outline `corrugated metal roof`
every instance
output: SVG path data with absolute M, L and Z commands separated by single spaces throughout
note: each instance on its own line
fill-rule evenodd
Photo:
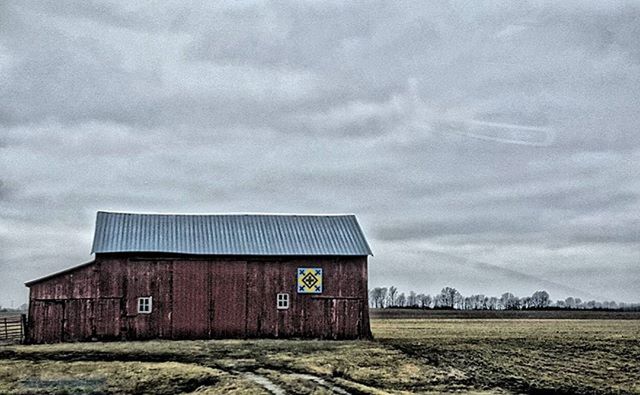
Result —
M 373 255 L 354 214 L 353 215 L 291 215 L 245 214 L 186 215 L 117 213 L 97 212 L 96 225 L 92 253 L 135 252 L 154 252 L 211 255 L 347 255 L 358 256 Z

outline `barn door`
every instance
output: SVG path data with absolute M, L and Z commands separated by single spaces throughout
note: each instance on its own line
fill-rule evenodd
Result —
M 92 300 L 86 299 L 69 299 L 64 302 L 63 314 L 64 320 L 62 339 L 64 341 L 78 341 L 90 339 L 93 332 L 93 304 Z
M 229 261 L 227 262 L 214 262 L 211 266 L 211 304 L 210 308 L 211 328 L 211 333 L 212 337 L 220 338 L 229 337 L 245 337 L 246 333 L 246 277 L 247 263 L 243 261 Z
M 29 333 L 32 342 L 37 343 L 48 343 L 61 342 L 63 339 L 63 326 L 64 310 L 62 302 L 52 301 L 33 301 L 33 307 L 31 311 L 35 312 L 34 316 L 29 316 L 29 324 L 30 328 Z

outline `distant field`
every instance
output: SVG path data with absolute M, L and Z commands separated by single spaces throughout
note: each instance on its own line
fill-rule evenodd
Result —
M 0 317 L 5 317 L 10 316 L 8 317 L 20 316 L 21 314 L 22 313 L 10 312 L 0 312 Z
M 0 346 L 0 393 L 18 394 L 37 393 L 189 393 L 208 394 L 241 393 L 361 394 L 458 392 L 467 393 L 556 393 L 613 394 L 640 393 L 640 321 L 592 319 L 466 319 L 448 318 L 431 319 L 423 318 L 372 319 L 375 341 L 230 340 L 210 341 L 160 341 L 117 343 L 85 343 L 31 346 Z
M 441 310 L 419 309 L 370 309 L 370 316 L 375 319 L 392 319 L 399 318 L 403 319 L 414 318 L 441 319 L 439 318 L 452 319 L 457 318 L 466 319 L 470 318 L 485 319 L 598 319 L 631 319 L 640 320 L 640 312 L 607 311 L 585 310 Z

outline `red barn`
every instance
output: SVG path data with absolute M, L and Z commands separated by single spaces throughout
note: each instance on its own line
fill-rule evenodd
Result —
M 26 283 L 30 290 L 28 341 L 35 343 L 73 341 L 164 338 L 169 339 L 247 338 L 253 337 L 353 339 L 370 337 L 367 283 L 367 258 L 372 253 L 354 215 L 175 215 L 139 214 L 98 212 L 92 253 L 96 258 L 90 262 Z

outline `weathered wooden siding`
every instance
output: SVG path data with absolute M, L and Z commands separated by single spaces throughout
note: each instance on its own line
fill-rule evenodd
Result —
M 28 330 L 27 334 L 30 342 L 44 343 L 45 342 L 56 342 L 63 341 L 64 309 L 64 302 L 60 301 L 52 301 L 30 300 L 29 313 Z M 37 319 L 31 319 L 31 317 L 37 317 Z
M 247 314 L 247 335 L 253 337 L 303 337 L 326 338 L 348 338 L 367 337 L 369 329 L 368 318 L 366 272 L 366 258 L 336 258 L 332 260 L 302 258 L 288 261 L 249 261 L 247 268 L 247 288 L 248 300 L 262 302 L 249 304 Z M 323 277 L 324 289 L 321 295 L 298 294 L 296 290 L 296 271 L 298 267 L 323 267 Z M 277 293 L 290 293 L 290 308 L 286 310 L 276 310 L 276 297 Z M 342 321 L 342 330 L 337 321 L 338 315 Z
M 213 262 L 210 266 L 210 275 L 212 279 L 211 296 L 210 304 L 212 313 L 211 330 L 212 337 L 222 338 L 231 337 L 246 337 L 246 322 L 247 318 L 246 311 L 247 303 L 246 280 L 246 269 L 247 265 L 246 261 L 219 261 Z
M 132 259 L 126 267 L 127 273 L 127 285 L 125 294 L 126 318 L 126 337 L 136 339 L 171 338 L 172 302 L 172 262 L 163 260 L 142 260 Z M 149 314 L 137 314 L 138 297 L 152 296 L 153 313 Z M 104 265 L 109 265 L 105 261 Z
M 172 333 L 174 338 L 209 338 L 211 329 L 210 312 L 211 277 L 209 271 L 209 261 L 188 261 L 178 262 L 174 261 L 173 267 Z
M 210 257 L 206 259 L 185 257 L 98 256 L 94 263 L 31 285 L 30 302 L 30 340 L 35 343 L 100 339 L 138 339 L 165 338 L 182 339 L 264 337 L 341 338 L 361 338 L 370 336 L 367 296 L 367 257 Z M 296 271 L 298 267 L 323 267 L 324 289 L 321 295 L 300 294 L 296 293 Z M 153 297 L 153 310 L 151 314 L 137 314 L 137 298 L 146 296 Z M 277 293 L 290 293 L 290 308 L 282 311 L 276 308 Z

